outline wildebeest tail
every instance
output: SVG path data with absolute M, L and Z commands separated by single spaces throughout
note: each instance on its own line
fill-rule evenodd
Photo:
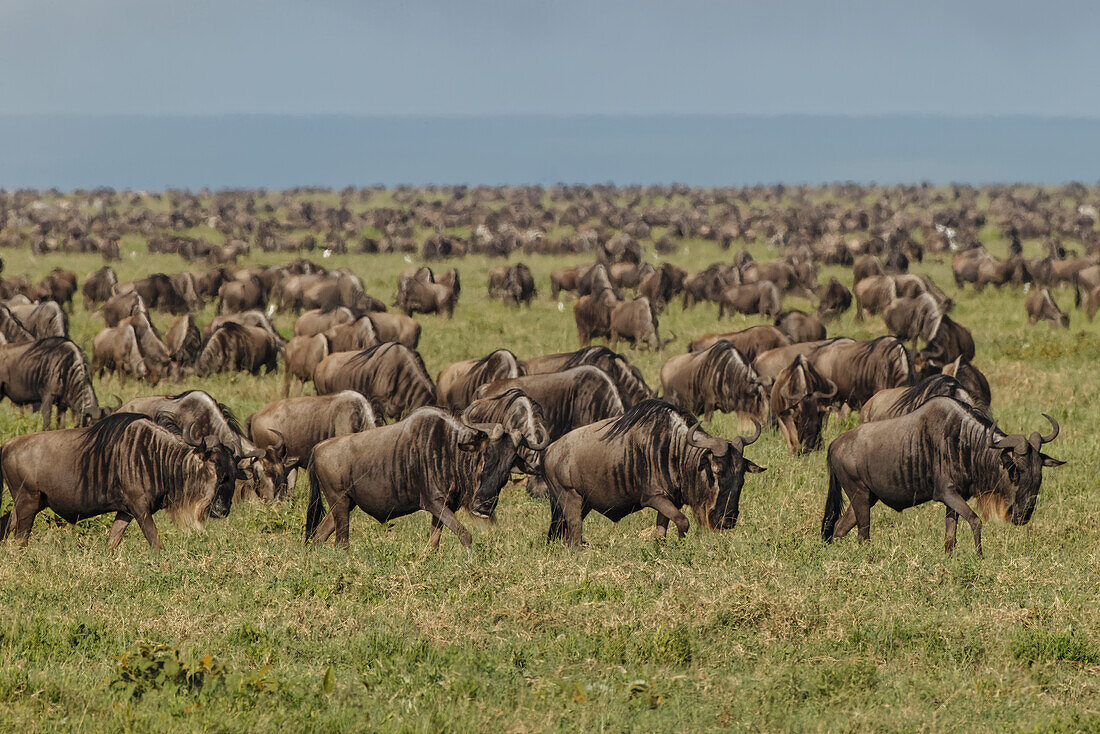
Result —
M 3 540 L 7 535 L 9 529 L 11 516 L 11 511 L 9 511 L 0 516 L 0 540 Z M 4 483 L 2 471 L 0 471 L 0 498 L 2 498 Z M 0 445 L 0 462 L 2 462 L 3 445 Z
M 556 540 L 564 540 L 566 537 L 567 526 L 562 508 L 557 498 L 557 494 L 551 486 L 548 493 L 551 512 L 551 520 L 546 541 L 550 543 Z
M 1075 272 L 1073 277 L 1074 285 L 1074 298 L 1075 308 L 1081 308 L 1082 299 L 1080 286 L 1079 273 Z
M 842 506 L 842 490 L 840 482 L 835 470 L 829 467 L 829 485 L 822 524 L 822 539 L 827 543 L 832 542 L 835 527 L 840 515 Z
M 317 475 L 316 466 L 311 457 L 308 469 L 310 491 L 306 517 L 305 538 L 307 542 L 314 537 L 317 528 L 324 516 L 325 508 Z

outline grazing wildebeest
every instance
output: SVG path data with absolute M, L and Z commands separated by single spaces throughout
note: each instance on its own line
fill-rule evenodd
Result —
M 67 315 L 58 303 L 51 301 L 41 301 L 35 304 L 11 305 L 10 309 L 11 313 L 35 339 L 43 339 L 49 337 L 63 337 L 68 338 L 69 324 Z
M 584 295 L 579 298 L 573 307 L 574 317 L 578 333 L 578 339 L 582 345 L 587 345 L 596 337 L 610 338 L 610 330 L 611 314 L 620 303 L 611 289 L 603 289 L 597 293 Z
M 770 407 L 791 455 L 799 455 L 814 451 L 819 448 L 829 406 L 837 392 L 836 384 L 820 375 L 809 363 L 804 355 L 798 355 L 793 362 L 777 376 L 770 392 Z
M 889 275 L 874 275 L 858 281 L 854 287 L 854 294 L 856 302 L 856 321 L 863 321 L 865 313 L 878 314 L 893 302 L 897 297 L 897 287 L 894 277 Z
M 98 304 L 105 303 L 113 294 L 113 288 L 118 282 L 116 272 L 109 266 L 105 266 L 89 274 L 82 283 L 82 290 L 85 308 L 90 308 Z
M 349 544 L 349 512 L 357 506 L 382 523 L 423 509 L 432 516 L 429 540 L 433 548 L 437 547 L 444 526 L 456 534 L 463 546 L 471 545 L 471 535 L 453 514 L 462 506 L 475 509 L 491 505 L 510 476 L 512 468 L 522 461 L 516 451 L 521 437 L 498 424 L 467 425 L 448 412 L 432 407 L 423 407 L 397 423 L 326 440 L 314 448 L 309 466 L 310 490 L 305 535 L 319 545 L 335 532 L 335 544 L 347 548 Z M 330 508 L 322 523 L 325 501 Z
M 674 336 L 663 342 L 659 337 L 657 312 L 652 308 L 648 298 L 641 296 L 630 301 L 623 301 L 612 310 L 609 320 L 609 337 L 611 348 L 615 348 L 619 340 L 624 340 L 633 346 L 645 345 L 654 350 L 663 348 L 668 341 L 673 341 Z
M 654 396 L 654 392 L 647 384 L 639 369 L 632 365 L 624 355 L 616 353 L 604 346 L 591 346 L 582 348 L 576 351 L 546 355 L 528 360 L 524 362 L 525 372 L 529 375 L 559 372 L 583 365 L 595 366 L 604 371 L 614 383 L 625 409 Z
M 127 324 L 114 327 L 106 327 L 94 337 L 92 344 L 91 371 L 101 377 L 106 371 L 117 372 L 122 380 L 127 374 L 139 380 L 146 378 L 147 369 L 138 344 L 138 340 L 132 325 Z
M 347 390 L 332 395 L 295 397 L 269 403 L 258 410 L 247 419 L 246 424 L 251 441 L 257 448 L 274 450 L 285 455 L 284 465 L 289 472 L 306 463 L 314 446 L 323 441 L 336 436 L 363 431 L 376 426 L 377 422 L 369 401 L 358 392 Z
M 5 339 L 3 343 L 16 344 L 33 342 L 36 338 L 22 323 L 12 312 L 7 305 L 0 304 L 0 335 Z
M 314 372 L 314 385 L 318 394 L 329 394 L 349 389 L 358 391 L 370 400 L 377 413 L 384 418 L 397 419 L 418 408 L 435 404 L 436 389 L 419 354 L 398 343 L 386 342 L 359 352 L 333 352 L 323 359 Z
M 1069 315 L 1060 309 L 1046 288 L 1042 288 L 1031 291 L 1026 300 L 1026 306 L 1029 322 L 1035 324 L 1042 319 L 1051 322 L 1052 327 L 1060 326 L 1064 328 L 1069 328 Z
M 189 367 L 193 365 L 202 351 L 204 340 L 192 314 L 187 314 L 177 318 L 166 332 L 164 342 L 171 357 L 172 362 L 181 367 Z
M 552 298 L 558 299 L 561 291 L 577 291 L 579 280 L 592 266 L 592 264 L 587 264 L 553 270 L 550 275 L 551 293 Z
M 915 345 L 918 339 L 922 338 L 928 341 L 933 337 L 935 329 L 939 327 L 940 310 L 934 298 L 928 292 L 915 297 L 899 297 L 883 310 L 883 320 L 890 333 L 902 341 L 911 341 Z
M 667 305 L 676 294 L 683 290 L 683 284 L 687 274 L 685 270 L 666 262 L 662 264 L 639 284 L 636 290 L 638 295 L 647 297 L 657 312 L 663 312 Z
M 303 390 L 306 382 L 312 382 L 315 369 L 329 353 L 329 339 L 323 334 L 317 334 L 310 336 L 295 336 L 287 344 L 284 350 L 284 385 L 283 394 L 285 398 L 289 396 L 292 380 L 296 378 L 301 382 Z
M 216 330 L 228 323 L 234 323 L 243 326 L 263 329 L 270 335 L 278 347 L 283 347 L 286 341 L 276 329 L 270 319 L 263 311 L 255 310 L 250 310 L 239 313 L 219 315 L 211 319 L 202 330 L 202 335 L 209 340 Z
M 827 335 L 825 325 L 817 317 L 796 309 L 777 313 L 774 318 L 774 326 L 795 343 L 825 340 Z
M 885 276 L 886 274 L 881 262 L 876 256 L 868 254 L 862 256 L 855 261 L 852 266 L 853 274 L 853 283 L 857 284 L 868 277 Z
M 527 265 L 522 262 L 512 266 L 500 266 L 490 270 L 488 287 L 489 297 L 500 297 L 505 305 L 517 307 L 522 304 L 529 306 L 531 302 L 538 293 L 530 270 Z
M 231 371 L 246 371 L 254 375 L 261 371 L 270 372 L 276 369 L 280 348 L 275 338 L 266 329 L 252 326 L 245 326 L 235 322 L 225 322 L 210 337 L 196 361 L 193 372 L 202 378 L 215 373 Z
M 727 263 L 715 263 L 699 273 L 685 277 L 683 284 L 683 309 L 691 308 L 697 302 L 705 301 L 718 302 L 726 288 L 741 283 L 740 273 L 734 266 Z
M 138 280 L 117 284 L 114 289 L 117 294 L 124 294 L 134 292 L 141 296 L 147 308 L 166 310 L 174 314 L 181 314 L 200 308 L 201 302 L 194 288 L 194 282 L 190 273 L 180 273 L 169 276 L 163 273 L 156 273 Z
M 140 397 L 131 400 L 120 408 L 120 412 L 137 413 L 154 418 L 169 416 L 181 430 L 190 430 L 197 439 L 212 437 L 232 451 L 243 474 L 239 477 L 242 490 L 250 488 L 259 497 L 268 501 L 285 496 L 287 489 L 286 471 L 283 465 L 283 456 L 269 450 L 258 449 L 244 434 L 234 413 L 208 393 L 200 390 L 189 390 L 176 395 L 159 395 Z
M 234 278 L 224 281 L 219 289 L 218 295 L 219 300 L 217 310 L 218 314 L 235 314 L 250 310 L 262 309 L 266 307 L 266 292 L 263 282 L 254 274 L 249 274 L 248 277 Z
M 343 306 L 327 311 L 315 309 L 304 312 L 296 320 L 293 329 L 293 335 L 307 337 L 326 332 L 336 326 L 354 322 L 356 318 L 355 314 L 349 309 Z
M 138 293 L 132 291 L 111 296 L 101 307 L 100 312 L 107 326 L 117 326 L 120 320 L 137 313 L 148 313 L 147 305 Z
M 665 362 L 660 373 L 663 397 L 670 403 L 695 413 L 702 413 L 709 422 L 715 410 L 727 413 L 736 412 L 743 426 L 751 422 L 764 423 L 768 415 L 768 396 L 771 386 L 771 380 L 761 380 L 747 359 L 729 341 L 719 341 L 706 350 L 674 356 Z
M 439 405 L 454 410 L 462 410 L 473 400 L 477 389 L 481 386 L 498 380 L 518 377 L 524 374 L 522 365 L 512 352 L 501 348 L 481 358 L 453 363 L 444 368 L 437 377 L 436 384 Z
M 852 429 L 834 440 L 828 449 L 829 486 L 822 526 L 822 538 L 827 541 L 843 536 L 858 524 L 860 541 L 869 541 L 870 509 L 878 501 L 897 511 L 935 500 L 946 505 L 945 551 L 949 553 L 954 549 L 957 518 L 960 514 L 971 526 L 978 556 L 981 552 L 981 520 L 966 502 L 975 496 L 984 514 L 1023 525 L 1030 521 L 1042 480 L 1042 468 L 1060 466 L 1064 463 L 1041 453 L 1041 446 L 1054 440 L 1059 433 L 1058 423 L 1047 415 L 1053 429 L 1050 435 L 1005 434 L 983 414 L 951 398 L 934 398 L 918 409 L 903 416 Z M 851 505 L 841 519 L 842 491 L 848 496 Z
M 622 298 L 619 292 L 614 286 L 606 268 L 602 263 L 597 263 L 590 268 L 577 280 L 577 296 L 593 295 L 605 290 L 611 290 L 617 298 Z
M 841 283 L 835 277 L 830 279 L 819 299 L 818 314 L 823 320 L 835 318 L 848 310 L 852 302 L 852 295 L 848 288 Z
M 972 395 L 968 389 L 951 374 L 945 373 L 928 376 L 911 386 L 892 388 L 880 391 L 865 403 L 861 411 L 861 423 L 868 423 L 898 417 L 916 410 L 935 397 L 948 397 L 965 404 L 984 414 L 988 409 L 988 405 L 982 404 L 979 397 Z M 957 363 L 950 366 L 957 369 Z
M 408 278 L 404 277 L 399 281 L 396 304 L 407 316 L 417 313 L 438 313 L 448 318 L 452 316 L 460 294 L 460 282 L 457 270 L 452 268 L 449 272 L 435 280 L 427 281 L 416 277 Z
M 416 350 L 418 345 L 421 332 L 421 325 L 410 317 L 399 313 L 372 311 L 365 314 L 371 320 L 378 338 L 382 342 L 397 342 L 412 350 Z
M 710 529 L 733 529 L 739 516 L 739 502 L 746 472 L 755 473 L 765 470 L 744 457 L 743 450 L 759 436 L 759 427 L 753 438 L 738 437 L 731 441 L 707 435 L 692 416 L 660 400 L 646 400 L 623 415 L 578 428 L 552 443 L 543 453 L 543 471 L 550 490 L 551 519 L 547 542 L 560 538 L 573 546 L 583 544 L 582 521 L 591 509 L 615 521 L 647 506 L 656 510 L 658 534 L 663 537 L 671 520 L 682 538 L 690 524 L 680 509 L 690 504 L 699 524 Z
M 57 425 L 63 428 L 65 411 L 70 411 L 82 423 L 98 420 L 103 414 L 91 383 L 89 366 L 82 352 L 73 342 L 61 337 L 51 337 L 30 343 L 0 345 L 0 398 L 8 397 L 14 404 L 40 406 L 43 418 L 43 431 L 49 428 L 52 410 L 57 408 Z
M 381 342 L 374 329 L 373 322 L 367 317 L 362 317 L 353 322 L 338 324 L 325 332 L 331 352 L 350 351 L 361 351 Z
M 723 290 L 718 300 L 719 310 L 719 318 L 724 317 L 726 313 L 759 314 L 774 317 L 780 312 L 782 306 L 780 293 L 777 287 L 769 281 L 762 281 L 756 283 L 730 286 Z
M 231 452 L 216 441 L 198 439 L 186 430 L 181 437 L 139 414 L 117 413 L 88 427 L 20 436 L 3 444 L 0 471 L 15 503 L 9 517 L 0 518 L 0 538 L 11 528 L 16 540 L 26 546 L 37 513 L 48 508 L 70 523 L 111 512 L 117 513 L 108 536 L 108 550 L 116 550 L 130 521 L 136 520 L 151 548 L 160 551 L 163 546 L 152 515 L 165 508 L 177 524 L 200 529 L 207 515 L 223 517 L 229 514 L 237 472 Z
M 838 387 L 837 402 L 842 402 L 854 410 L 859 410 L 865 402 L 880 390 L 913 384 L 914 372 L 911 358 L 905 346 L 894 337 L 884 336 L 865 342 L 855 342 L 848 340 L 838 340 L 827 342 L 807 354 L 807 359 L 822 376 L 832 381 Z
M 854 343 L 854 340 L 844 337 L 833 337 L 835 338 L 820 341 L 796 343 L 761 351 L 753 361 L 753 367 L 761 377 L 774 379 L 800 355 L 808 355 L 824 345 L 840 343 Z
M 746 360 L 753 361 L 759 354 L 772 349 L 787 346 L 793 343 L 791 339 L 777 328 L 771 325 L 760 325 L 749 327 L 741 331 L 719 334 L 708 334 L 693 341 L 689 348 L 689 352 L 699 352 L 708 349 L 719 341 L 730 341 L 744 356 Z

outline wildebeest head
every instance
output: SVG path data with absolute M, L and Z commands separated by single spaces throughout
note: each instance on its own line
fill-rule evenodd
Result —
M 256 448 L 246 451 L 238 438 L 233 448 L 238 460 L 238 468 L 241 472 L 240 478 L 251 480 L 254 490 L 259 497 L 266 500 L 282 499 L 286 496 L 288 489 L 285 442 L 281 433 L 272 431 L 280 438 L 276 444 L 265 449 Z
M 1060 467 L 1066 462 L 1058 461 L 1040 451 L 1043 444 L 1052 442 L 1059 434 L 1059 423 L 1047 414 L 1043 414 L 1051 424 L 1053 430 L 1047 435 L 1041 435 L 1037 430 L 1026 437 L 1022 434 L 1010 434 L 997 437 L 999 432 L 995 423 L 989 434 L 989 446 L 1000 450 L 1001 478 L 993 492 L 979 495 L 979 502 L 985 512 L 989 512 L 994 506 L 999 505 L 1000 516 L 1016 525 L 1023 525 L 1028 523 L 1034 510 L 1042 479 L 1042 467 Z
M 185 485 L 182 505 L 193 507 L 195 511 L 194 521 L 199 524 L 208 515 L 215 518 L 224 518 L 229 514 L 239 473 L 234 454 L 230 448 L 224 445 L 215 437 L 195 438 L 192 426 L 184 431 L 182 438 L 202 461 L 202 470 Z
M 81 411 L 80 425 L 85 427 L 95 423 L 103 418 L 107 417 L 116 412 L 122 407 L 121 397 L 115 396 L 116 406 L 101 406 L 94 398 L 94 393 L 92 393 L 91 398 Z
M 774 388 L 777 393 L 772 400 L 772 407 L 788 441 L 792 453 L 804 454 L 817 450 L 820 446 L 822 433 L 829 405 L 838 392 L 838 385 L 812 371 L 803 355 L 799 355 L 795 363 L 781 374 Z M 797 446 L 790 446 L 790 438 L 797 439 Z
M 739 514 L 739 504 L 745 473 L 758 473 L 766 470 L 744 457 L 743 452 L 744 448 L 756 441 L 760 434 L 760 423 L 756 422 L 756 433 L 750 438 L 739 436 L 731 441 L 708 435 L 701 431 L 697 423 L 688 431 L 688 444 L 705 450 L 698 467 L 701 478 L 701 486 L 715 499 L 703 513 L 703 499 L 699 497 L 686 498 L 695 510 L 700 521 L 713 529 L 723 530 L 735 527 Z

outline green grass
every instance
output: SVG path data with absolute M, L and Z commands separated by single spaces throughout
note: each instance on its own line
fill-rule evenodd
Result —
M 1054 414 L 1064 428 L 1049 453 L 1070 463 L 1047 474 L 1033 522 L 1025 528 L 987 524 L 984 560 L 976 558 L 965 525 L 953 558 L 942 554 L 943 507 L 929 505 L 900 515 L 876 507 L 868 546 L 850 539 L 825 547 L 818 533 L 825 491 L 824 454 L 789 458 L 777 433 L 769 431 L 747 454 L 769 470 L 747 480 L 738 528 L 654 544 L 649 511 L 613 524 L 593 514 L 586 523 L 587 548 L 578 552 L 545 543 L 548 508 L 516 488 L 505 489 L 496 526 L 462 516 L 475 538 L 467 551 L 448 533 L 434 555 L 427 550 L 428 517 L 421 513 L 383 526 L 353 514 L 350 552 L 303 547 L 304 480 L 286 504 L 244 504 L 200 534 L 183 533 L 158 515 L 167 551 L 154 556 L 133 528 L 118 556 L 105 554 L 108 517 L 68 526 L 40 515 L 27 550 L 0 544 L 0 730 L 502 730 L 1094 731 L 1100 728 L 1100 498 L 1097 432 L 1100 427 L 1100 327 L 1074 314 L 1069 331 L 1027 326 L 1020 290 L 958 293 L 955 316 L 976 333 L 979 366 L 991 378 L 996 416 L 1007 430 L 1046 430 L 1040 411 Z M 529 263 L 543 293 L 529 310 L 509 311 L 485 297 L 486 257 L 457 260 L 464 288 L 453 322 L 425 315 L 421 350 L 430 370 L 504 346 L 524 357 L 577 347 L 569 297 L 562 312 L 548 298 L 548 272 L 585 258 L 516 257 Z M 281 377 L 221 376 L 182 385 L 99 384 L 100 395 L 132 396 L 202 386 L 242 414 L 280 397 Z M 663 360 L 702 333 L 762 323 L 758 317 L 717 320 L 713 305 L 682 313 L 677 302 L 661 320 L 662 332 L 679 336 L 666 353 L 629 352 L 654 386 Z M 389 302 L 405 257 L 349 255 L 323 260 L 328 267 L 347 265 L 364 278 L 369 291 Z M 99 266 L 99 258 L 4 251 L 8 272 L 41 276 L 59 264 L 83 274 Z M 119 277 L 196 267 L 171 255 L 146 255 L 140 240 L 127 238 Z M 725 256 L 711 243 L 690 240 L 670 259 L 695 270 Z M 39 421 L 0 405 L 0 439 L 34 430 Z M 849 312 L 829 332 L 863 338 L 885 333 L 880 319 L 857 325 Z M 102 322 L 84 311 L 77 297 L 73 337 L 86 346 Z M 917 266 L 955 295 L 947 262 Z M 711 429 L 732 436 L 737 419 L 719 415 Z M 855 423 L 830 421 L 827 441 Z M 256 253 L 255 262 L 282 262 L 293 256 Z M 826 267 L 821 278 L 834 274 L 850 284 L 850 271 Z M 772 256 L 762 244 L 752 245 L 758 260 Z M 986 233 L 992 248 L 1003 253 L 1004 241 Z M 276 324 L 288 334 L 293 318 L 280 316 Z M 1073 297 L 1063 290 L 1055 296 L 1066 307 Z

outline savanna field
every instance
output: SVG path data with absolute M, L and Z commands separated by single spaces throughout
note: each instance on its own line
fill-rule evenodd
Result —
M 768 471 L 746 478 L 737 528 L 724 532 L 690 531 L 684 539 L 653 540 L 653 511 L 638 512 L 615 524 L 594 513 L 583 524 L 588 546 L 578 550 L 546 542 L 549 506 L 515 485 L 504 489 L 494 525 L 459 514 L 475 538 L 467 550 L 447 531 L 437 552 L 428 551 L 429 516 L 422 512 L 382 525 L 353 511 L 349 551 L 303 545 L 307 482 L 302 472 L 287 501 L 237 503 L 227 519 L 209 521 L 203 533 L 184 532 L 157 515 L 166 550 L 153 554 L 134 525 L 117 555 L 105 552 L 110 515 L 69 526 L 47 511 L 39 515 L 28 548 L 0 543 L 0 730 L 419 731 L 1100 731 L 1100 377 L 1100 326 L 1074 307 L 1072 288 L 1051 289 L 1072 320 L 1068 329 L 1028 324 L 1022 286 L 956 291 L 948 252 L 928 255 L 909 271 L 929 275 L 956 301 L 951 317 L 972 329 L 977 346 L 975 365 L 989 377 L 996 420 L 1010 432 L 1046 431 L 1045 411 L 1061 422 L 1061 436 L 1045 450 L 1067 465 L 1046 471 L 1034 518 L 1025 528 L 987 522 L 981 559 L 963 522 L 954 555 L 943 555 L 943 505 L 932 503 L 898 514 L 879 505 L 871 511 L 871 543 L 858 545 L 854 534 L 829 546 L 819 536 L 827 483 L 824 451 L 791 457 L 774 427 L 744 453 Z M 550 300 L 549 271 L 593 260 L 593 254 L 544 255 L 515 252 L 506 260 L 477 254 L 430 262 L 437 273 L 456 266 L 463 287 L 453 320 L 421 314 L 420 351 L 433 378 L 447 364 L 506 348 L 523 358 L 578 348 L 570 294 Z M 201 387 L 244 417 L 282 395 L 282 372 L 270 375 L 224 374 L 153 386 L 111 378 L 95 381 L 102 402 Z M 655 388 L 661 364 L 699 336 L 769 322 L 762 315 L 719 318 L 709 302 L 685 311 L 677 297 L 660 318 L 661 335 L 678 337 L 661 352 L 621 348 Z M 641 241 L 648 262 L 669 261 L 695 272 L 746 247 L 759 263 L 779 254 L 763 235 L 722 250 L 715 241 L 676 237 L 674 253 L 656 254 L 652 243 L 666 232 L 659 225 Z M 328 268 L 348 267 L 363 280 L 367 292 L 391 304 L 399 273 L 422 260 L 415 254 L 331 254 L 302 254 Z M 33 254 L 26 247 L 4 249 L 5 275 L 27 274 L 34 283 L 58 266 L 84 276 L 104 264 L 98 254 Z M 120 242 L 119 280 L 206 267 L 175 255 L 148 253 L 145 236 L 127 232 Z M 509 309 L 486 294 L 488 268 L 521 260 L 529 265 L 540 293 L 529 308 Z M 852 309 L 828 324 L 828 335 L 867 339 L 887 333 L 880 316 L 857 322 Z M 0 441 L 39 429 L 41 417 L 0 404 Z M 86 349 L 104 324 L 75 295 L 71 338 Z M 992 254 L 1006 256 L 1009 238 L 992 220 L 975 232 Z M 288 263 L 299 255 L 253 249 L 239 265 Z M 717 413 L 707 431 L 727 438 L 738 434 L 737 416 Z M 853 285 L 851 267 L 821 266 L 817 279 Z M 854 414 L 827 423 L 825 444 L 859 422 Z M 201 226 L 175 232 L 221 244 L 223 233 Z M 1024 256 L 1045 255 L 1039 238 L 1023 238 Z M 338 194 L 303 192 L 296 196 L 332 206 Z M 354 206 L 397 206 L 387 191 Z M 295 314 L 273 316 L 283 336 L 290 336 Z M 784 307 L 811 311 L 816 304 L 788 295 Z M 164 331 L 175 317 L 154 310 L 151 318 Z M 645 206 L 686 205 L 675 193 Z M 134 206 L 166 209 L 164 198 L 147 198 Z M 567 226 L 546 229 L 550 240 L 572 232 Z M 203 324 L 216 313 L 210 301 L 198 319 Z

